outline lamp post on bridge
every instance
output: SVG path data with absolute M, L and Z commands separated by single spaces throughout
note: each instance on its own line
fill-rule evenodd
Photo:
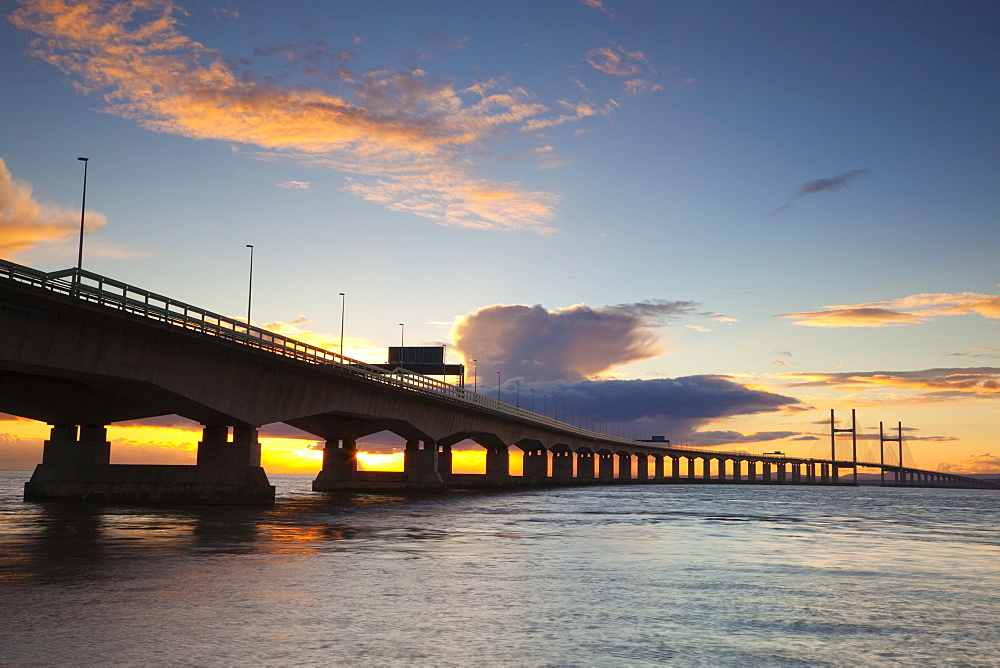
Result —
M 498 401 L 500 400 L 501 394 L 501 372 L 497 370 L 498 384 Z
M 84 239 L 85 221 L 86 188 L 87 184 L 87 174 L 89 162 L 89 158 L 85 157 L 78 157 L 78 161 L 84 161 L 84 167 L 83 184 L 81 212 L 77 270 L 75 277 L 75 281 L 78 285 L 80 281 L 80 273 L 82 269 L 82 263 Z
M 473 375 L 474 389 L 474 393 L 477 393 L 478 365 L 478 360 L 473 358 Z
M 249 262 L 248 294 L 247 319 L 247 330 L 249 334 L 251 318 L 252 292 L 253 262 L 254 245 L 248 244 L 245 246 L 250 249 Z
M 535 389 L 530 387 L 531 407 L 532 412 L 534 412 L 534 397 Z
M 340 355 L 343 359 L 344 343 L 344 320 L 345 314 L 346 294 L 342 292 L 338 294 L 342 297 L 341 314 L 340 346 Z
M 516 387 L 515 402 L 516 407 L 519 407 L 519 387 L 520 383 L 518 379 L 514 382 L 516 383 Z

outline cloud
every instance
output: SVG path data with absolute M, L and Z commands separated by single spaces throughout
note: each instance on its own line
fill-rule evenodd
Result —
M 981 399 L 994 400 L 1000 397 L 1000 368 L 990 367 L 970 368 L 939 368 L 917 371 L 894 371 L 815 373 L 793 373 L 781 374 L 781 378 L 790 379 L 792 387 L 831 387 L 853 391 L 875 389 L 918 390 L 925 392 L 917 397 L 921 401 L 951 401 L 971 399 Z
M 43 439 L 27 438 L 8 433 L 0 433 L 0 470 L 21 470 L 26 471 L 33 470 L 42 459 Z
M 948 353 L 949 356 L 984 358 L 1000 358 L 1000 348 L 982 347 L 974 346 L 969 348 L 969 351 L 975 351 L 973 352 L 968 352 Z
M 38 34 L 31 53 L 68 74 L 82 93 L 103 95 L 107 112 L 132 120 L 152 131 L 256 147 L 255 157 L 285 159 L 338 170 L 351 176 L 344 190 L 388 208 L 428 218 L 442 225 L 479 229 L 551 231 L 558 195 L 526 189 L 516 182 L 497 183 L 474 175 L 493 142 L 513 129 L 545 126 L 550 109 L 525 90 L 493 79 L 462 88 L 430 76 L 425 70 L 351 72 L 346 68 L 351 56 L 341 51 L 317 54 L 288 46 L 258 54 L 279 59 L 282 67 L 297 68 L 293 74 L 315 77 L 315 87 L 289 84 L 296 76 L 264 78 L 233 68 L 233 60 L 181 33 L 179 19 L 186 13 L 170 0 L 136 0 L 108 3 L 92 0 L 71 5 L 37 0 L 27 2 L 9 18 L 18 27 Z M 647 61 L 641 52 L 610 48 L 593 59 L 606 70 L 630 75 L 641 71 Z M 594 115 L 578 104 L 572 112 L 549 119 L 549 126 Z M 322 90 L 321 85 L 336 87 L 337 94 Z
M 1000 474 L 1000 457 L 987 453 L 980 455 L 973 455 L 957 462 L 949 462 L 939 463 L 936 468 L 937 471 L 961 475 L 980 474 Z
M 561 381 L 575 382 L 594 377 L 622 365 L 660 355 L 664 351 L 652 329 L 679 317 L 692 315 L 714 317 L 719 314 L 699 312 L 695 302 L 658 300 L 646 302 L 594 308 L 581 304 L 551 312 L 540 305 L 495 305 L 482 308 L 458 319 L 452 330 L 453 347 L 467 360 L 477 359 L 479 372 L 484 376 L 501 372 L 502 378 L 518 377 L 530 381 Z
M 825 192 L 835 192 L 842 189 L 861 177 L 870 173 L 868 169 L 855 169 L 838 176 L 823 178 L 808 182 L 799 187 L 790 200 L 785 204 L 770 212 L 769 216 L 776 216 L 793 208 L 796 201 L 803 196 Z
M 648 57 L 642 51 L 637 49 L 631 50 L 617 44 L 593 49 L 586 54 L 584 60 L 597 70 L 607 75 L 623 79 L 622 84 L 624 91 L 629 94 L 635 95 L 663 90 L 663 85 L 651 81 L 656 73 Z
M 698 432 L 698 426 L 723 418 L 769 412 L 799 409 L 801 403 L 797 399 L 763 390 L 750 388 L 724 376 L 701 375 L 667 379 L 635 380 L 588 380 L 575 383 L 521 383 L 518 389 L 510 381 L 502 388 L 500 396 L 505 401 L 530 408 L 533 401 L 535 411 L 557 417 L 587 428 L 616 433 L 616 429 L 607 425 L 630 425 L 635 434 L 666 434 L 672 441 L 714 445 L 725 443 L 766 441 L 794 435 L 799 432 L 764 432 L 748 435 L 731 432 Z
M 940 316 L 977 315 L 990 319 L 1000 319 L 1000 296 L 965 292 L 961 293 L 929 293 L 912 295 L 898 299 L 850 305 L 825 306 L 823 311 L 782 314 L 777 317 L 797 319 L 794 324 L 817 327 L 876 327 L 899 326 L 923 323 Z
M 52 204 L 39 203 L 34 197 L 32 185 L 12 175 L 4 160 L 0 157 L 0 256 L 9 258 L 41 243 L 63 241 L 78 236 L 80 227 L 80 211 Z M 86 231 L 91 232 L 104 226 L 107 220 L 102 214 L 87 210 L 86 215 Z
M 581 4 L 587 7 L 599 10 L 612 19 L 617 19 L 617 15 L 606 6 L 602 0 L 581 0 Z
M 286 181 L 281 183 L 275 184 L 275 187 L 286 189 L 295 190 L 304 190 L 309 189 L 311 184 L 307 181 Z

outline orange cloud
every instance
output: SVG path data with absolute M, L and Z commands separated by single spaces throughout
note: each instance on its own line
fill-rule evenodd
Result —
M 72 4 L 61 0 L 29 0 L 9 18 L 18 27 L 38 34 L 32 53 L 74 78 L 81 93 L 102 93 L 108 112 L 133 120 L 149 130 L 194 138 L 243 143 L 263 150 L 259 157 L 278 157 L 335 168 L 353 176 L 346 190 L 390 208 L 428 217 L 443 225 L 489 229 L 525 229 L 545 232 L 556 215 L 554 194 L 524 190 L 517 183 L 499 184 L 472 177 L 470 171 L 486 143 L 509 127 L 518 127 L 549 111 L 522 88 L 503 87 L 499 81 L 486 81 L 461 90 L 429 77 L 423 69 L 408 72 L 376 71 L 358 74 L 337 70 L 350 98 L 313 89 L 258 82 L 233 70 L 224 55 L 180 33 L 178 16 L 185 13 L 169 0 L 134 0 L 112 3 L 90 0 Z M 638 52 L 613 52 L 602 57 L 612 68 L 632 72 L 632 63 L 645 58 Z
M 965 292 L 955 293 L 917 294 L 898 299 L 850 305 L 827 306 L 825 311 L 782 314 L 778 317 L 797 319 L 794 324 L 817 327 L 886 327 L 922 323 L 939 316 L 975 314 L 990 319 L 1000 319 L 1000 296 Z
M 888 388 L 900 390 L 920 390 L 926 392 L 918 398 L 923 401 L 943 401 L 972 398 L 995 399 L 1000 395 L 1000 368 L 981 367 L 977 368 L 944 368 L 907 372 L 893 372 L 797 373 L 781 374 L 781 378 L 794 379 L 793 386 L 828 386 L 850 390 L 863 390 L 881 388 Z
M 939 463 L 936 468 L 937 471 L 962 475 L 977 474 L 1000 474 L 1000 457 L 986 453 L 981 455 L 973 455 L 957 462 L 949 462 Z
M 34 197 L 32 186 L 21 179 L 14 177 L 8 169 L 4 160 L 0 157 L 0 256 L 11 257 L 40 243 L 60 241 L 73 238 L 79 233 L 80 211 L 50 204 L 39 203 Z M 86 230 L 92 231 L 106 225 L 106 219 L 103 215 L 89 210 L 86 215 Z
M 655 83 L 651 79 L 656 73 L 648 57 L 640 49 L 630 50 L 617 44 L 593 49 L 586 54 L 585 61 L 599 71 L 611 76 L 624 78 L 623 88 L 626 93 L 633 95 L 663 90 L 663 85 Z

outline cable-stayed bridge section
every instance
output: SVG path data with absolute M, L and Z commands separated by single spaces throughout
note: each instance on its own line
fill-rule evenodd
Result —
M 580 428 L 428 377 L 366 364 L 91 272 L 72 269 L 48 273 L 0 260 L 0 411 L 51 424 L 42 459 L 25 488 L 26 500 L 66 499 L 126 502 L 271 503 L 275 493 L 260 465 L 259 427 L 281 421 L 325 440 L 323 466 L 312 486 L 319 491 L 382 490 L 442 490 L 451 487 L 514 487 L 547 485 L 688 482 L 729 482 L 787 484 L 840 484 L 840 470 L 859 466 L 857 462 L 714 452 L 611 436 Z M 111 464 L 106 428 L 111 423 L 172 414 L 183 416 L 204 425 L 195 466 Z M 391 431 L 406 440 L 404 472 L 358 471 L 356 440 L 383 431 Z M 991 483 L 949 474 L 881 465 L 896 472 L 896 484 L 938 486 L 991 487 Z M 486 474 L 454 474 L 451 465 L 451 446 L 470 439 L 486 450 Z M 523 451 L 523 475 L 510 475 L 509 447 Z

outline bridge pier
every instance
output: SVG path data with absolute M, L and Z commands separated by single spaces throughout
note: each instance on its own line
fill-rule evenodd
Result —
M 576 467 L 576 479 L 583 482 L 592 482 L 596 479 L 595 472 L 595 459 L 594 452 L 587 450 L 577 452 Z
M 110 443 L 107 438 L 105 425 L 54 425 L 43 448 L 43 459 L 25 486 L 24 497 L 25 501 L 79 501 L 113 503 L 256 505 L 273 505 L 275 489 L 260 466 L 260 448 L 255 427 L 235 427 L 233 443 L 228 442 L 228 426 L 206 425 L 199 445 L 196 465 L 110 465 Z
M 552 479 L 561 482 L 566 482 L 574 480 L 574 473 L 573 469 L 574 463 L 574 457 L 572 452 L 567 447 L 565 450 L 561 449 L 552 451 Z
M 618 480 L 625 481 L 630 481 L 632 478 L 631 463 L 631 454 L 624 452 L 617 452 L 618 464 Z
M 528 480 L 535 483 L 547 480 L 548 476 L 548 453 L 546 449 L 541 448 L 530 450 L 526 450 L 523 454 L 523 477 Z
M 443 480 L 447 481 L 452 474 L 453 458 L 451 445 L 438 445 L 438 471 Z
M 598 451 L 598 479 L 601 481 L 610 481 L 614 480 L 614 454 L 607 450 Z
M 510 483 L 509 464 L 509 452 L 507 446 L 492 446 L 486 446 L 486 457 L 485 480 L 490 482 Z
M 417 439 L 407 439 L 404 453 L 404 472 L 406 476 L 406 488 L 415 490 L 424 489 L 444 489 L 444 482 L 438 469 L 438 449 L 436 441 L 432 439 L 421 441 Z
M 641 482 L 646 482 L 649 478 L 649 472 L 648 455 L 644 453 L 636 453 L 637 465 L 637 470 L 636 479 Z
M 665 477 L 664 472 L 664 455 L 652 454 L 654 462 L 654 466 L 653 479 L 659 482 L 663 481 Z

